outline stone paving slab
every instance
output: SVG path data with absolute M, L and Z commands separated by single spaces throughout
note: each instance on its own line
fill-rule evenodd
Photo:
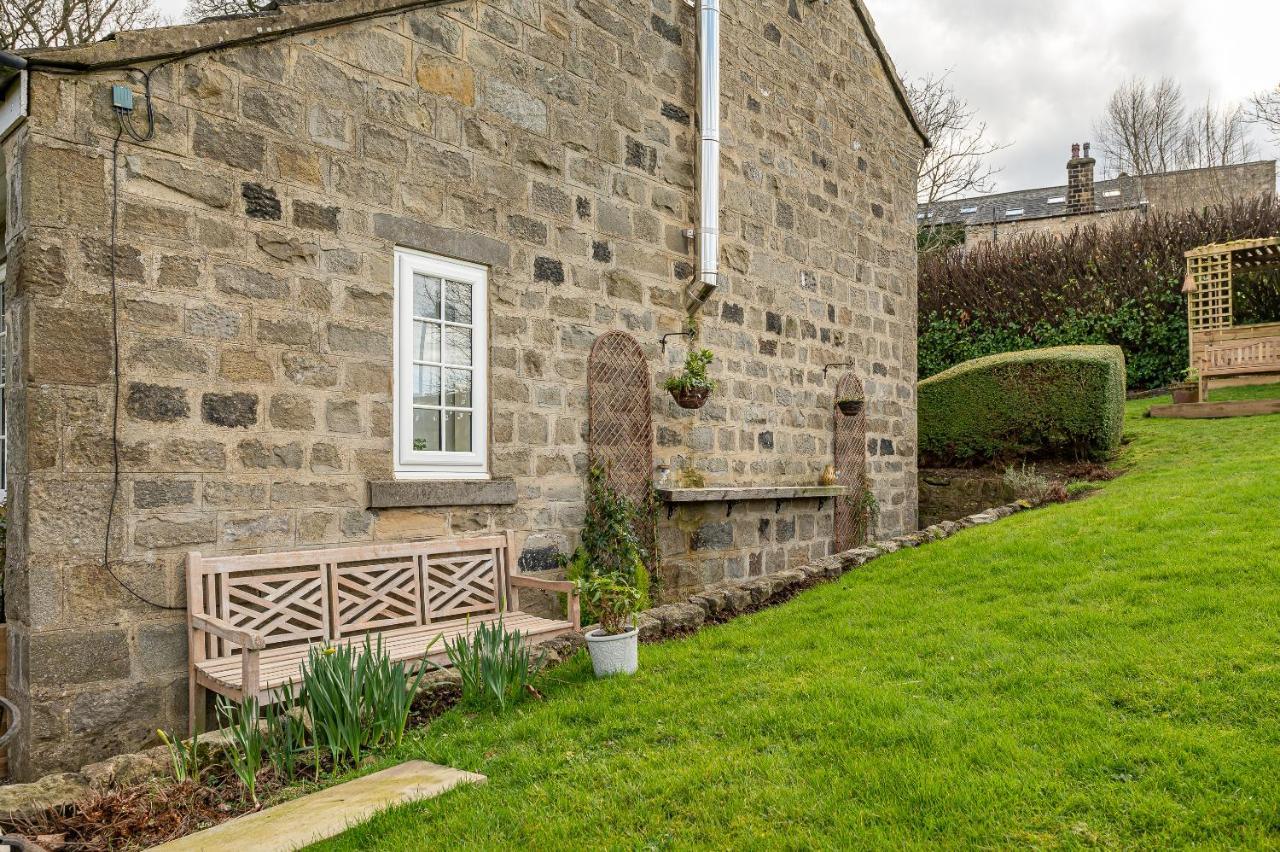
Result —
M 258 852 L 290 852 L 335 835 L 372 817 L 375 813 L 398 804 L 434 797 L 460 784 L 486 782 L 485 776 L 421 761 L 410 761 L 258 812 L 239 817 L 211 828 L 156 847 L 157 852 L 199 852 L 243 849 Z

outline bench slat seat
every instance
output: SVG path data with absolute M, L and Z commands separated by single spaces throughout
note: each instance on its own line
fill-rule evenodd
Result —
M 394 662 L 417 662 L 424 659 L 440 665 L 448 663 L 444 643 L 473 633 L 482 624 L 498 621 L 498 615 L 472 617 L 468 622 L 459 622 L 402 628 L 381 633 L 383 648 Z M 308 658 L 310 646 L 285 646 L 264 650 L 260 656 L 259 689 L 274 690 L 289 682 L 299 683 L 303 664 Z M 539 640 L 573 631 L 571 622 L 548 619 L 524 613 L 508 613 L 503 618 L 503 627 L 509 631 L 520 631 L 526 638 Z M 240 656 L 206 660 L 197 664 L 198 678 L 211 687 L 218 686 L 237 691 L 242 687 L 242 667 Z M 328 643 L 334 646 L 352 646 L 362 649 L 365 639 L 362 635 Z M 424 656 L 424 651 L 435 636 L 440 638 Z M 376 638 L 371 638 L 370 642 L 376 644 Z
M 367 637 L 375 645 L 379 639 L 392 660 L 418 670 L 423 662 L 447 664 L 446 642 L 456 641 L 501 618 L 507 632 L 519 631 L 528 643 L 581 629 L 578 596 L 573 583 L 522 576 L 514 571 L 514 533 L 466 539 L 210 558 L 188 553 L 187 567 L 191 730 L 203 729 L 204 689 L 238 700 L 253 695 L 263 704 L 278 699 L 280 687 L 289 682 L 300 683 L 302 667 L 314 645 L 363 647 Z M 568 615 L 565 619 L 544 618 L 520 610 L 520 589 L 566 594 Z

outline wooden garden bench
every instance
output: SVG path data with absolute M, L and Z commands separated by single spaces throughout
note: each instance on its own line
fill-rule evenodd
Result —
M 513 533 L 478 538 L 206 558 L 193 551 L 187 557 L 191 732 L 204 729 L 205 689 L 237 700 L 254 695 L 262 704 L 272 701 L 287 682 L 300 683 L 302 666 L 313 644 L 363 644 L 367 635 L 374 641 L 380 636 L 393 661 L 446 663 L 445 643 L 473 633 L 479 625 L 502 618 L 507 631 L 519 630 L 527 640 L 540 640 L 580 629 L 580 608 L 574 583 L 522 576 L 516 572 Z M 568 620 L 547 619 L 520 611 L 520 589 L 534 589 L 568 594 Z
M 1253 375 L 1280 373 L 1280 336 L 1265 336 L 1205 344 L 1201 354 L 1198 368 L 1200 379 L 1200 398 L 1202 402 L 1207 400 L 1210 379 L 1245 377 Z

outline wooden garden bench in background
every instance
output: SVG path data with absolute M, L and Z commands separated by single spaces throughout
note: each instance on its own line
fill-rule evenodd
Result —
M 376 643 L 378 636 L 394 661 L 446 663 L 445 643 L 474 632 L 479 625 L 502 618 L 507 631 L 520 631 L 527 640 L 540 640 L 580 629 L 580 608 L 574 583 L 522 576 L 515 572 L 514 535 L 510 532 L 489 537 L 207 558 L 193 551 L 187 558 L 191 731 L 204 730 L 205 689 L 237 700 L 253 695 L 262 703 L 273 701 L 277 690 L 288 682 L 300 683 L 302 666 L 313 644 L 363 644 L 366 636 Z M 548 619 L 521 612 L 519 593 L 523 587 L 568 595 L 568 620 Z
M 1198 369 L 1200 380 L 1200 398 L 1203 403 L 1208 401 L 1209 383 L 1211 379 L 1233 378 L 1272 374 L 1280 374 L 1280 336 L 1266 336 L 1241 339 L 1206 342 L 1200 354 Z

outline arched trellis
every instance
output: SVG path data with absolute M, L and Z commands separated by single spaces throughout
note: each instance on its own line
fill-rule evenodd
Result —
M 866 402 L 853 415 L 846 415 L 837 406 L 834 410 L 834 429 L 833 452 L 838 485 L 848 489 L 847 496 L 837 499 L 834 509 L 834 532 L 836 551 L 841 552 L 864 544 L 868 534 L 869 516 L 862 498 L 868 487 L 866 463 Z M 835 399 L 864 399 L 863 383 L 850 371 L 843 375 L 837 385 Z
M 588 365 L 589 417 L 589 450 L 591 463 L 605 469 L 607 481 L 613 490 L 639 506 L 647 502 L 653 465 L 653 443 L 650 372 L 641 347 L 630 335 L 620 331 L 612 331 L 598 338 L 591 349 Z
M 624 332 L 612 330 L 593 343 L 588 362 L 589 421 L 588 441 L 590 463 L 604 470 L 607 484 L 618 494 L 628 499 L 636 509 L 636 534 L 647 553 L 651 577 L 657 577 L 658 559 L 656 517 L 652 506 L 653 435 L 651 409 L 651 376 L 643 351 L 634 338 Z

